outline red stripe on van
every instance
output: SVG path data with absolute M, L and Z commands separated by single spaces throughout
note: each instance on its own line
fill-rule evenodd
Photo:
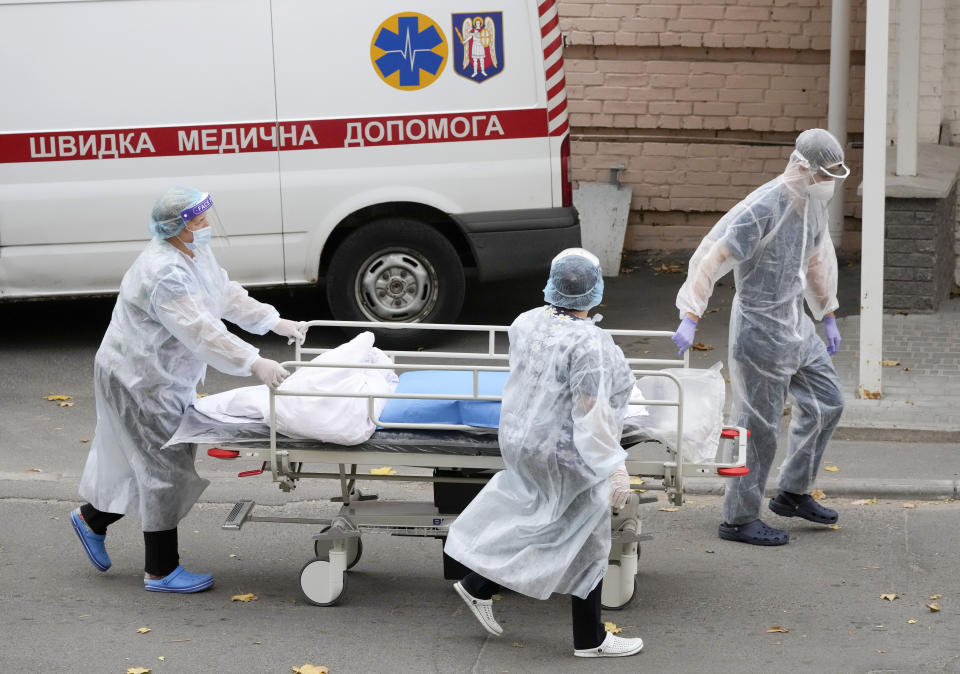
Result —
M 560 81 L 552 88 L 547 92 L 547 98 L 548 102 L 554 98 L 555 96 L 563 91 L 565 87 L 565 77 L 561 77 Z
M 559 23 L 559 17 L 555 14 L 541 29 L 541 33 L 542 37 L 546 37 L 552 30 L 558 27 Z
M 556 39 L 551 43 L 544 48 L 544 56 L 548 58 L 551 54 L 562 46 L 562 35 L 558 35 Z
M 538 10 L 541 17 L 553 8 L 554 4 L 554 0 L 543 0 L 540 4 Z
M 567 107 L 567 101 L 565 97 L 563 100 L 556 105 L 549 111 L 548 116 L 548 121 L 552 121 L 565 111 Z
M 562 58 L 556 61 L 553 65 L 548 68 L 545 74 L 546 81 L 548 81 L 556 74 L 562 70 L 563 66 Z
M 272 122 L 91 130 L 67 130 L 0 134 L 0 163 L 129 158 L 345 148 L 544 137 L 549 135 L 545 108 L 518 109 L 420 115 Z
M 562 136 L 567 133 L 569 128 L 569 124 L 567 120 L 564 120 L 562 124 L 552 131 L 550 132 L 550 136 Z

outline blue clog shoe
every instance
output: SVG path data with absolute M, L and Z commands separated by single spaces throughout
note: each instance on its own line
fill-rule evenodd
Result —
M 99 571 L 103 572 L 109 569 L 111 565 L 111 561 L 105 549 L 105 535 L 96 534 L 92 531 L 81 517 L 79 507 L 71 512 L 70 517 L 71 523 L 89 560 Z
M 193 593 L 202 591 L 211 587 L 214 582 L 213 574 L 197 574 L 186 571 L 182 566 L 178 566 L 168 575 L 159 579 L 144 578 L 145 589 L 149 591 L 173 593 Z

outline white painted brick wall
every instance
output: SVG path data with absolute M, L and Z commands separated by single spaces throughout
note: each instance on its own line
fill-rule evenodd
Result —
M 955 85 L 946 67 L 951 54 L 947 48 L 948 38 L 947 15 L 949 6 L 954 9 L 960 9 L 960 0 L 891 0 L 890 43 L 887 116 L 888 122 L 888 138 L 894 141 L 897 137 L 897 122 L 896 118 L 898 99 L 899 16 L 901 11 L 921 11 L 921 39 L 919 97 L 919 117 L 918 140 L 922 143 L 938 143 L 941 124 L 949 117 L 945 104 L 945 87 Z

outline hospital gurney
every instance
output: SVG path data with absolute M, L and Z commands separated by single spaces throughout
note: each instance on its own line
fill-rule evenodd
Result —
M 494 471 L 504 469 L 495 430 L 455 424 L 386 422 L 376 417 L 375 399 L 389 398 L 499 402 L 501 397 L 479 394 L 480 372 L 509 372 L 507 352 L 497 350 L 498 340 L 505 345 L 506 326 L 402 324 L 389 329 L 442 330 L 483 336 L 486 346 L 480 351 L 385 351 L 396 361 L 388 367 L 398 372 L 420 370 L 471 372 L 472 392 L 466 395 L 418 393 L 347 393 L 335 390 L 322 391 L 270 390 L 268 423 L 230 424 L 218 422 L 190 408 L 180 429 L 189 428 L 188 436 L 178 440 L 218 445 L 207 452 L 215 458 L 244 458 L 261 462 L 260 468 L 239 473 L 241 477 L 267 472 L 283 491 L 291 491 L 302 478 L 337 479 L 341 495 L 331 500 L 343 503 L 336 516 L 327 518 L 297 518 L 254 515 L 255 501 L 242 499 L 233 507 L 222 527 L 238 530 L 247 522 L 307 523 L 319 529 L 313 534 L 315 558 L 307 562 L 300 571 L 300 586 L 306 600 L 314 605 L 331 606 L 342 600 L 346 586 L 345 572 L 361 558 L 363 532 L 445 539 L 445 535 L 471 494 L 452 506 L 447 498 L 451 489 L 479 489 Z M 746 430 L 725 426 L 721 451 L 725 461 L 691 462 L 683 458 L 683 390 L 674 374 L 645 368 L 652 366 L 689 366 L 686 354 L 683 359 L 627 358 L 636 376 L 666 377 L 676 383 L 677 397 L 671 400 L 643 400 L 641 405 L 677 407 L 675 443 L 670 447 L 649 437 L 634 417 L 628 420 L 620 443 L 628 450 L 627 473 L 644 478 L 646 488 L 663 489 L 671 502 L 679 506 L 683 501 L 683 485 L 686 478 L 716 475 L 734 476 L 746 473 Z M 369 416 L 378 429 L 365 443 L 347 446 L 319 441 L 287 438 L 277 433 L 276 402 L 278 396 L 348 397 L 366 399 Z M 640 542 L 651 537 L 642 533 L 638 506 L 658 499 L 634 492 L 623 509 L 611 512 L 612 540 L 609 565 L 602 587 L 602 605 L 609 609 L 624 608 L 635 596 Z M 381 501 L 374 495 L 360 493 L 355 484 L 359 480 L 434 482 L 435 502 Z M 283 363 L 285 368 L 324 367 L 375 369 L 381 367 L 367 363 L 315 363 L 303 361 L 304 356 L 319 354 L 329 350 L 296 345 L 294 360 Z M 433 469 L 433 475 L 357 473 L 360 464 Z M 669 338 L 671 331 L 608 330 L 614 338 L 638 339 Z M 385 328 L 384 323 L 311 321 L 308 327 Z M 313 472 L 305 469 L 308 463 L 336 464 L 336 472 Z M 455 561 L 445 558 L 445 577 L 456 577 Z M 655 444 L 662 456 L 653 458 L 641 450 Z

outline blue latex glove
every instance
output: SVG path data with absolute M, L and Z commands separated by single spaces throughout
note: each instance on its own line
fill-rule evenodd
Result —
M 691 347 L 694 342 L 695 332 L 698 323 L 687 316 L 685 316 L 671 339 L 678 348 L 678 355 L 682 355 L 687 350 Z
M 834 316 L 826 316 L 823 321 L 827 344 L 827 353 L 832 356 L 838 351 L 842 339 L 836 324 L 836 320 Z

